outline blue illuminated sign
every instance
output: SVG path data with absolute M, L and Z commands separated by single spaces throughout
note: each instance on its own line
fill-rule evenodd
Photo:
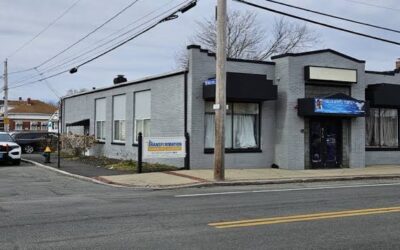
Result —
M 204 83 L 204 85 L 208 86 L 209 85 L 216 85 L 216 79 L 214 78 L 211 78 L 207 79 Z
M 338 99 L 326 99 L 316 98 L 315 101 L 315 113 L 337 114 L 357 115 L 361 115 L 365 114 L 365 102 L 363 101 L 352 100 Z

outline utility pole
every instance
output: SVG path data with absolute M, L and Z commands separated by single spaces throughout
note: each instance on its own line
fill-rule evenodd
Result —
M 4 63 L 4 114 L 3 119 L 4 127 L 4 131 L 8 132 L 9 128 L 8 113 L 8 75 L 7 62 L 7 58 Z
M 217 181 L 223 181 L 225 178 L 225 171 L 224 167 L 225 155 L 225 129 L 226 105 L 226 32 L 227 10 L 227 0 L 218 0 L 217 7 L 217 42 L 216 65 L 216 90 L 214 110 L 215 110 L 215 136 L 214 159 L 214 179 Z

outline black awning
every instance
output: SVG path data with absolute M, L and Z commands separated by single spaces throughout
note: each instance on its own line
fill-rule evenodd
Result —
M 308 98 L 298 99 L 298 115 L 306 117 L 321 117 L 325 116 L 332 117 L 362 117 L 366 115 L 368 110 L 368 103 L 362 100 L 358 100 L 347 95 L 341 94 L 329 95 L 331 96 L 322 97 Z
M 228 101 L 256 101 L 277 100 L 277 86 L 273 84 L 273 80 L 267 80 L 267 75 L 238 73 L 228 72 L 227 75 L 226 92 L 226 96 Z M 203 89 L 203 98 L 206 100 L 215 100 L 215 92 L 216 84 L 215 78 L 211 78 L 204 82 Z
M 366 91 L 366 100 L 369 101 L 369 102 L 371 106 L 392 107 L 400 107 L 400 85 L 394 84 L 380 83 L 382 84 L 378 84 L 368 85 Z
M 66 125 L 67 127 L 78 126 L 89 126 L 90 124 L 90 119 L 86 119 L 78 121 L 71 123 L 67 123 Z

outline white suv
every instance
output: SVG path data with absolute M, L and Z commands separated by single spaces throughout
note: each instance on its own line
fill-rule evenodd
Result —
M 21 148 L 8 133 L 4 132 L 0 132 L 0 161 L 3 162 L 10 162 L 14 165 L 20 165 L 21 159 Z

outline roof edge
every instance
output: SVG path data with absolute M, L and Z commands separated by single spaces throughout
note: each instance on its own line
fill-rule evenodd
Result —
M 262 64 L 271 65 L 275 65 L 276 63 L 271 61 L 253 60 L 249 59 L 231 58 L 227 58 L 227 61 L 239 62 L 250 63 Z M 202 46 L 193 44 L 188 46 L 187 47 L 188 50 L 193 49 L 197 49 L 201 51 L 199 52 L 206 53 L 208 56 L 212 57 L 216 57 L 216 54 L 206 49 L 201 48 L 201 47 Z
M 317 50 L 304 52 L 296 53 L 288 53 L 272 56 L 271 59 L 277 59 L 285 57 L 293 57 L 310 55 L 329 52 L 345 58 L 359 63 L 365 63 L 365 60 L 360 60 L 342 53 L 332 49 L 323 49 L 321 50 Z
M 165 78 L 174 76 L 184 74 L 188 72 L 187 70 L 179 70 L 181 71 L 176 71 L 157 75 L 136 79 L 138 80 L 130 81 L 126 82 L 115 85 L 110 86 L 97 89 L 93 90 L 86 91 L 81 93 L 78 93 L 73 95 L 65 96 L 61 98 L 63 100 L 75 97 L 89 94 L 99 92 L 105 91 L 111 89 L 123 87 L 127 86 L 141 83 Z

